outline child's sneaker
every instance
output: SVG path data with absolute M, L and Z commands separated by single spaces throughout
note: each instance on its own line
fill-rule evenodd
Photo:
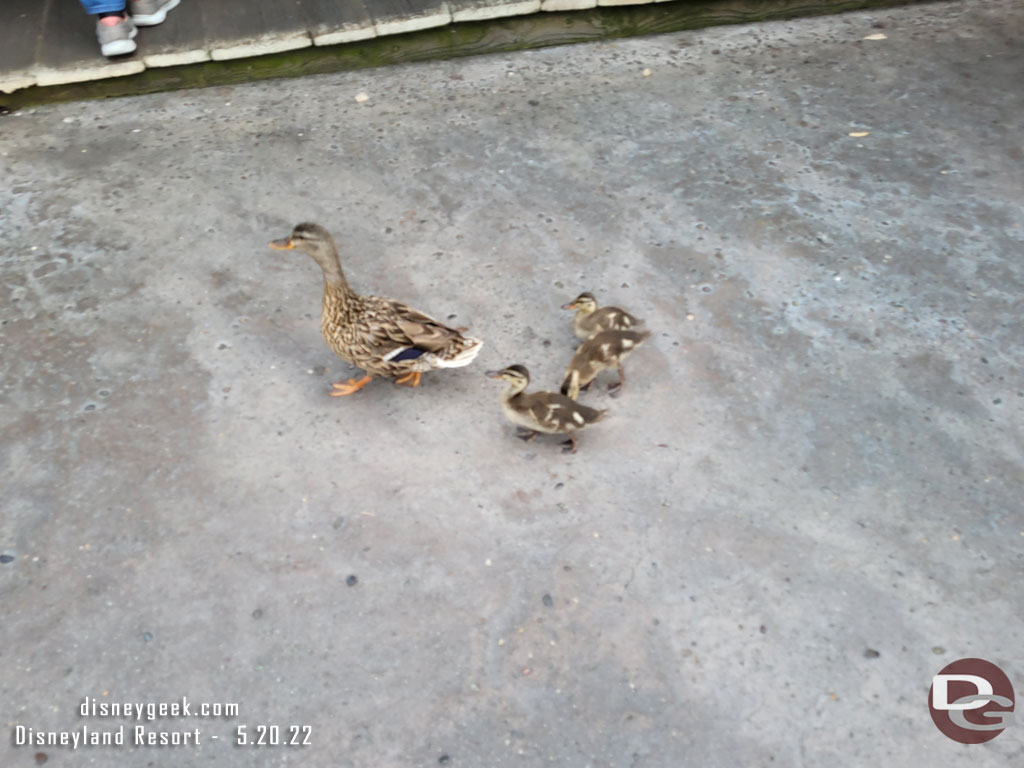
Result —
M 97 21 L 96 33 L 103 56 L 115 56 L 133 53 L 137 47 L 134 41 L 137 31 L 131 18 L 123 18 L 110 17 L 106 19 Z M 112 23 L 104 23 L 112 20 Z
M 167 13 L 178 5 L 180 0 L 132 0 L 129 5 L 132 19 L 137 26 L 150 26 L 160 24 L 165 20 Z

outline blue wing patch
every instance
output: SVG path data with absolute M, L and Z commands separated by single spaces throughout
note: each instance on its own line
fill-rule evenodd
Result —
M 416 359 L 424 354 L 426 350 L 414 347 L 410 347 L 400 352 L 393 357 L 390 358 L 389 362 L 396 362 L 406 360 L 411 360 Z

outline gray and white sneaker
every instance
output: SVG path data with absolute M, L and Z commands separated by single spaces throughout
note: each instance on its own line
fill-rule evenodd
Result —
M 165 20 L 167 13 L 178 5 L 180 0 L 132 0 L 129 4 L 130 11 L 132 19 L 137 26 L 150 26 L 160 24 Z
M 137 46 L 134 40 L 137 34 L 137 30 L 131 18 L 125 18 L 114 25 L 106 25 L 97 21 L 96 32 L 102 54 L 107 57 L 128 54 L 134 52 Z

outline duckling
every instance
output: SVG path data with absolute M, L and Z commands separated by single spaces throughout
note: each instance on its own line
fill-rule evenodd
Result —
M 503 411 L 508 420 L 517 426 L 517 436 L 529 442 L 539 433 L 553 434 L 564 433 L 570 439 L 564 443 L 563 451 L 576 453 L 578 440 L 575 431 L 600 420 L 608 411 L 595 409 L 575 402 L 562 394 L 546 391 L 541 391 L 525 394 L 524 392 L 530 381 L 529 371 L 523 366 L 516 364 L 500 370 L 488 371 L 486 377 L 503 379 L 508 385 L 501 397 Z
M 323 271 L 321 330 L 327 344 L 340 358 L 364 370 L 364 377 L 333 384 L 332 396 L 347 396 L 363 388 L 375 377 L 392 377 L 396 383 L 414 387 L 419 385 L 422 372 L 445 367 L 462 367 L 472 362 L 483 346 L 480 340 L 462 335 L 461 330 L 451 328 L 397 300 L 356 293 L 351 289 L 342 270 L 335 240 L 325 228 L 315 223 L 305 222 L 296 225 L 288 237 L 270 242 L 270 247 L 279 250 L 300 250 L 310 255 Z
M 561 389 L 562 394 L 576 401 L 580 389 L 586 389 L 601 371 L 612 368 L 618 368 L 619 381 L 609 386 L 612 396 L 616 397 L 621 393 L 625 380 L 625 374 L 622 362 L 634 349 L 640 345 L 651 335 L 650 331 L 614 330 L 606 330 L 595 334 L 580 345 L 567 368 L 566 373 Z
M 596 333 L 608 330 L 630 330 L 637 325 L 642 325 L 642 321 L 622 309 L 610 306 L 599 308 L 593 293 L 583 292 L 571 302 L 561 306 L 562 310 L 576 310 L 573 320 L 573 327 L 576 336 L 581 339 L 587 339 Z

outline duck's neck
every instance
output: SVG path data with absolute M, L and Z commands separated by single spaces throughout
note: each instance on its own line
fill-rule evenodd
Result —
M 348 283 L 341 267 L 339 257 L 336 248 L 332 248 L 325 258 L 317 260 L 322 269 L 324 284 L 324 293 L 325 297 L 329 294 L 336 297 L 343 302 L 347 302 L 354 294 Z
M 502 395 L 504 403 L 510 402 L 514 398 L 523 393 L 528 385 L 528 382 L 518 382 L 514 383 L 509 383 Z

